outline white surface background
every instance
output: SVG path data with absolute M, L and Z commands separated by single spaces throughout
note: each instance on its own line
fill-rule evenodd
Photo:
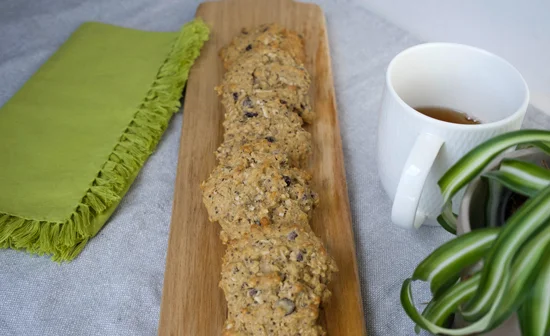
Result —
M 442 41 L 468 44 L 488 50 L 506 59 L 518 68 L 528 83 L 531 93 L 531 103 L 550 115 L 550 1 L 546 0 L 401 0 L 365 0 L 365 7 L 405 30 L 425 41 Z

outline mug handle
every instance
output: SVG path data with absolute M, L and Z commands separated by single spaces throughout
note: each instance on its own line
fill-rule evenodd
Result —
M 392 208 L 391 220 L 395 224 L 407 228 L 418 228 L 422 225 L 426 218 L 425 214 L 418 210 L 420 198 L 426 179 L 444 141 L 441 137 L 428 133 L 422 133 L 416 140 L 404 166 L 396 192 Z

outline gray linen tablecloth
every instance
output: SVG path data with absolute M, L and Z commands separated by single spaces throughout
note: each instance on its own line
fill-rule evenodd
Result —
M 157 330 L 180 133 L 183 116 L 180 112 L 174 117 L 155 154 L 150 158 L 110 221 L 74 262 L 60 265 L 52 262 L 46 257 L 38 257 L 11 250 L 0 250 L 0 335 L 155 335 Z M 375 143 L 378 108 L 383 86 L 385 68 L 392 57 L 403 49 L 420 41 L 374 15 L 364 8 L 360 0 L 334 1 L 318 1 L 326 13 L 344 148 L 347 178 L 354 225 L 366 323 L 370 335 L 413 335 L 413 325 L 401 309 L 398 296 L 403 279 L 409 276 L 417 262 L 451 236 L 439 228 L 423 228 L 416 232 L 405 231 L 390 224 L 390 203 L 379 184 L 375 162 Z M 150 1 L 146 0 L 65 0 L 53 1 L 3 0 L 0 4 L 0 105 L 6 102 L 45 60 L 60 46 L 77 26 L 85 21 L 94 20 L 146 30 L 173 31 L 193 17 L 199 1 L 177 0 Z M 548 127 L 550 123 L 546 116 L 531 109 L 525 124 L 530 127 Z

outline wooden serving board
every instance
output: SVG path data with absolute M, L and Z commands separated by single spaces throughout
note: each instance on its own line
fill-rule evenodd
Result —
M 218 287 L 222 257 L 225 249 L 219 239 L 219 226 L 209 222 L 202 200 L 199 184 L 206 179 L 216 165 L 214 152 L 221 142 L 223 133 L 222 129 L 223 109 L 213 88 L 222 81 L 224 70 L 218 55 L 219 50 L 238 34 L 243 27 L 251 27 L 264 23 L 276 22 L 303 35 L 306 43 L 306 66 L 312 78 L 311 99 L 317 118 L 314 124 L 307 127 L 313 137 L 313 154 L 308 168 L 313 176 L 312 186 L 320 196 L 320 203 L 314 212 L 311 224 L 316 234 L 322 238 L 329 252 L 336 260 L 339 270 L 330 286 L 333 295 L 330 302 L 322 310 L 320 319 L 330 336 L 366 335 L 343 159 L 343 154 L 336 105 L 325 19 L 322 10 L 316 5 L 295 2 L 291 0 L 223 0 L 225 1 L 203 3 L 198 7 L 196 17 L 202 17 L 211 28 L 211 34 L 190 74 L 186 92 L 183 124 L 167 258 L 159 330 L 159 335 L 212 336 L 220 335 L 226 315 L 226 304 L 222 290 Z

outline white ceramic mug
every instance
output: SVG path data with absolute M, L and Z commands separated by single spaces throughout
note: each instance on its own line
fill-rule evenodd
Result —
M 529 92 L 526 84 L 520 73 L 511 65 L 500 57 L 480 49 L 464 45 L 448 43 L 428 43 L 412 47 L 400 53 L 390 62 L 386 76 L 386 85 L 381 107 L 378 131 L 378 169 L 381 181 L 388 195 L 393 199 L 391 221 L 400 226 L 416 229 L 425 222 L 430 225 L 437 225 L 435 219 L 440 213 L 443 202 L 437 182 L 444 172 L 475 146 L 497 135 L 520 128 L 528 106 Z M 464 112 L 479 119 L 482 123 L 477 125 L 457 124 L 438 120 L 417 112 L 413 107 L 434 106 L 445 107 Z

